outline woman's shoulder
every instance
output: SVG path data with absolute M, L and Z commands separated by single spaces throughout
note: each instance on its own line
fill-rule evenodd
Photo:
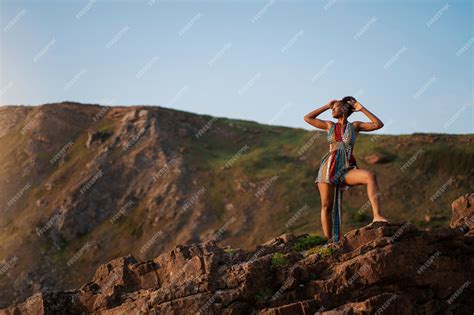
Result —
M 353 132 L 357 137 L 358 133 L 358 123 L 357 121 L 355 122 L 349 122 L 350 125 Z
M 328 134 L 330 132 L 335 128 L 336 124 L 336 123 L 332 121 L 328 121 L 330 122 L 330 126 L 328 130 Z

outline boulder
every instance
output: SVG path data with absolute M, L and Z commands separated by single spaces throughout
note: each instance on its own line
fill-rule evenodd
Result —
M 111 136 L 111 133 L 109 132 L 102 131 L 99 131 L 95 132 L 89 132 L 88 134 L 88 138 L 86 143 L 86 147 L 89 148 L 93 143 L 98 142 L 103 142 Z
M 461 196 L 453 202 L 451 206 L 452 208 L 452 217 L 450 225 L 453 228 L 459 228 L 465 232 L 469 232 L 470 233 L 474 232 L 474 193 L 469 193 Z
M 368 155 L 364 157 L 364 161 L 369 164 L 376 164 L 387 163 L 392 161 L 392 159 L 389 155 L 382 153 L 373 153 L 375 154 Z

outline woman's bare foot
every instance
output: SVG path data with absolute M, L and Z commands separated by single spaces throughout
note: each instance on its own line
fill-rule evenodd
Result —
M 384 217 L 380 215 L 376 216 L 375 215 L 372 221 L 372 223 L 375 222 L 388 222 L 388 220 Z

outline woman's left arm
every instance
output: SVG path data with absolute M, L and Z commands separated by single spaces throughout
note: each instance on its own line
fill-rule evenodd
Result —
M 352 123 L 354 127 L 355 127 L 357 131 L 372 131 L 377 130 L 383 127 L 384 125 L 382 121 L 376 116 L 358 102 L 357 102 L 353 105 L 354 107 L 354 111 L 359 111 L 365 114 L 371 121 L 372 122 L 366 122 L 356 121 Z

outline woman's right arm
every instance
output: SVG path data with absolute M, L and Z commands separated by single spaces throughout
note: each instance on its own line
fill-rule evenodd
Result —
M 304 120 L 309 124 L 315 127 L 320 129 L 327 130 L 331 127 L 331 122 L 329 121 L 318 119 L 316 117 L 325 111 L 332 108 L 332 106 L 338 101 L 336 100 L 331 100 L 330 102 L 325 105 L 321 106 L 320 108 L 316 109 L 304 116 Z

